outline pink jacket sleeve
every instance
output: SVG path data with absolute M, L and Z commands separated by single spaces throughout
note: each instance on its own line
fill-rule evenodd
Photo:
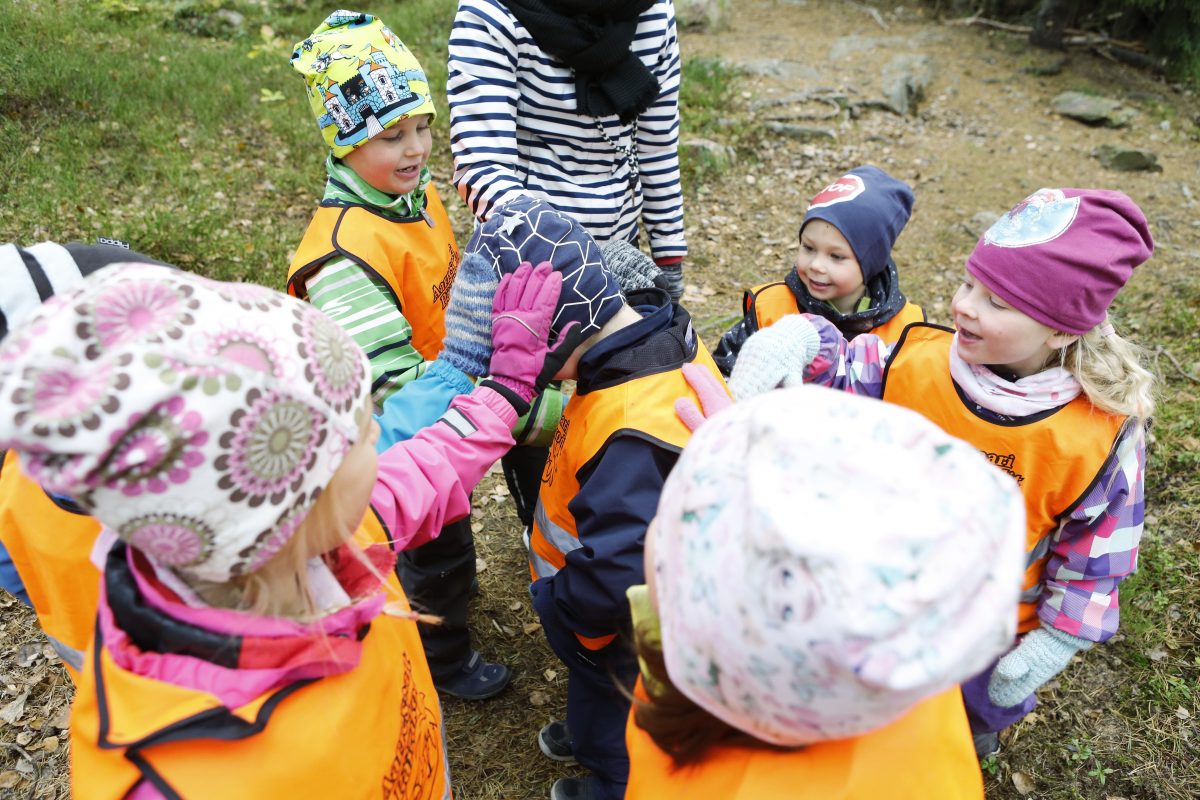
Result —
M 411 549 L 434 539 L 446 524 L 462 518 L 470 512 L 470 493 L 493 463 L 514 444 L 511 431 L 517 420 L 516 412 L 508 401 L 491 389 L 484 387 L 455 398 L 443 416 L 410 439 L 395 444 L 379 456 L 378 473 L 370 503 L 389 530 L 395 550 Z

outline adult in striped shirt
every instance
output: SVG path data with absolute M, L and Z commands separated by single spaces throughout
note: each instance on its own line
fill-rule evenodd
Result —
M 687 253 L 678 157 L 680 54 L 672 0 L 570 0 L 460 0 L 450 36 L 447 89 L 450 111 L 455 186 L 478 219 L 486 221 L 496 207 L 518 195 L 533 194 L 580 220 L 591 235 L 600 242 L 616 239 L 637 242 L 644 227 L 651 254 L 663 270 L 675 300 L 682 294 L 682 264 Z

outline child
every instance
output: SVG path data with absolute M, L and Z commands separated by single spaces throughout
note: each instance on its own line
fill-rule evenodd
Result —
M 646 541 L 646 585 L 629 590 L 643 672 L 626 732 L 631 765 L 627 799 L 687 798 L 905 798 L 910 800 L 984 798 L 957 683 L 984 666 L 1012 640 L 1021 577 L 1024 512 L 1018 488 L 974 450 L 908 409 L 804 386 L 755 398 L 711 418 L 691 439 L 665 486 Z M 888 520 L 856 527 L 853 537 L 842 535 L 848 508 L 863 520 Z
M 965 277 L 951 304 L 957 331 L 927 324 L 910 326 L 894 347 L 869 334 L 847 342 L 827 320 L 811 315 L 795 315 L 748 339 L 730 382 L 735 396 L 749 396 L 801 378 L 908 406 L 982 450 L 995 465 L 1016 478 L 1026 498 L 1028 563 L 1016 647 L 997 664 L 963 686 L 966 703 L 981 755 L 998 748 L 997 732 L 1023 717 L 1035 705 L 1035 690 L 1065 667 L 1075 654 L 1109 638 L 1118 626 L 1118 584 L 1134 570 L 1142 527 L 1146 421 L 1153 412 L 1152 375 L 1139 364 L 1138 349 L 1117 335 L 1106 311 L 1134 269 L 1151 256 L 1154 246 L 1143 213 L 1121 192 L 1089 189 L 1041 189 L 1025 199 L 988 229 L 967 260 Z M 772 358 L 778 352 L 792 353 L 787 364 Z
M 42 628 L 73 680 L 78 677 L 87 644 L 91 637 L 99 588 L 99 574 L 88 558 L 100 527 L 71 498 L 46 492 L 22 473 L 16 451 L 5 451 L 0 476 L 0 548 L 10 569 L 3 587 L 34 608 Z M 0 300 L 0 341 L 38 309 L 46 298 L 68 289 L 102 267 L 115 262 L 159 263 L 124 247 L 104 244 L 42 242 L 28 247 L 0 243 L 0 273 L 9 285 Z
M 343 331 L 311 306 L 259 286 L 220 283 L 156 266 L 121 264 L 109 267 L 49 302 L 0 347 L 0 446 L 16 448 L 29 475 L 52 491 L 68 493 L 103 524 L 108 534 L 99 615 L 71 717 L 73 797 L 92 798 L 319 796 L 444 797 L 449 791 L 437 700 L 405 596 L 390 574 L 395 548 L 422 543 L 469 509 L 469 491 L 512 440 L 511 427 L 537 390 L 540 372 L 559 368 L 544 344 L 561 280 L 547 267 L 518 271 L 496 291 L 492 376 L 470 395 L 457 399 L 439 423 L 377 457 L 366 358 Z
M 908 323 L 926 321 L 921 307 L 908 301 L 900 291 L 897 270 L 891 255 L 892 247 L 909 218 L 914 198 L 911 188 L 875 166 L 861 166 L 847 173 L 813 197 L 799 229 L 799 248 L 795 268 L 782 280 L 748 289 L 743 300 L 744 319 L 724 334 L 713 356 L 724 374 L 729 376 L 745 338 L 785 316 L 803 311 L 826 317 L 848 338 L 871 331 L 888 342 L 895 341 Z
M 443 317 L 461 260 L 450 222 L 426 165 L 432 149 L 430 125 L 436 114 L 425 73 L 411 52 L 377 17 L 338 10 L 293 49 L 291 66 L 305 78 L 310 106 L 327 145 L 325 194 L 288 269 L 288 293 L 307 299 L 344 327 L 371 359 L 372 395 L 378 408 L 402 386 L 429 372 L 417 396 L 429 406 L 424 416 L 435 419 L 454 396 L 472 390 L 471 377 L 479 376 L 487 367 L 486 337 L 460 350 L 441 353 L 447 320 Z M 401 555 L 399 570 L 407 594 L 444 623 L 422 628 L 430 668 L 441 690 L 464 699 L 485 699 L 502 691 L 511 677 L 506 666 L 484 661 L 472 648 L 466 610 L 475 576 L 476 558 L 469 518 L 464 517 L 423 548 Z
M 551 798 L 621 798 L 629 766 L 622 734 L 628 702 L 613 680 L 631 688 L 637 671 L 627 637 L 629 612 L 624 594 L 627 587 L 642 581 L 642 541 L 662 486 L 691 432 L 673 414 L 675 398 L 695 396 L 680 372 L 684 364 L 704 365 L 718 381 L 719 377 L 685 310 L 671 302 L 666 291 L 654 287 L 625 297 L 602 262 L 600 247 L 578 222 L 537 199 L 520 197 L 501 206 L 476 232 L 465 249 L 484 257 L 505 275 L 524 261 L 549 260 L 565 279 L 553 330 L 578 321 L 581 342 L 557 378 L 577 380 L 576 389 L 563 414 L 544 470 L 529 547 L 533 603 L 552 649 L 568 668 L 567 721 L 548 724 L 539 734 L 539 747 L 552 759 L 578 762 L 593 772 L 587 780 L 564 778 L 552 786 Z

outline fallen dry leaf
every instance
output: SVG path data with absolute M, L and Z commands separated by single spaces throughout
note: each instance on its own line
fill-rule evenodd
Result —
M 471 525 L 471 529 L 474 534 L 478 534 L 482 531 L 484 526 L 481 522 L 473 522 Z
M 521 610 L 522 606 L 521 601 L 515 601 L 508 606 L 510 610 L 515 612 Z
M 529 696 L 529 701 L 532 706 L 542 706 L 549 702 L 549 695 L 545 692 L 539 690 L 535 690 Z
M 1013 773 L 1011 777 L 1013 785 L 1017 792 L 1024 796 L 1029 794 L 1035 790 L 1036 784 L 1032 778 L 1025 773 L 1017 771 Z
M 549 682 L 554 681 L 557 676 L 557 671 L 553 669 L 546 669 L 544 673 L 543 672 L 545 679 Z
M 15 787 L 23 778 L 20 772 L 13 770 L 6 770 L 0 773 L 0 789 L 9 789 Z
M 481 573 L 485 572 L 488 568 L 488 563 L 485 559 L 477 557 L 476 562 L 476 569 L 477 573 Z
M 534 622 L 532 623 L 528 623 L 523 626 L 523 632 L 526 634 L 530 634 L 538 630 L 542 627 L 540 623 Z
M 26 702 L 29 695 L 29 691 L 25 690 L 12 701 L 0 709 L 0 720 L 8 724 L 13 724 L 23 715 Z
M 68 729 L 70 720 L 71 710 L 69 705 L 63 705 L 58 709 L 53 718 L 48 721 L 49 726 L 61 730 Z
M 1181 719 L 1186 719 L 1190 718 L 1191 714 L 1187 709 L 1182 706 L 1178 706 L 1175 711 L 1176 716 Z
M 60 744 L 60 740 L 54 736 L 49 736 L 42 740 L 40 744 L 40 749 L 44 752 L 55 752 L 58 748 Z

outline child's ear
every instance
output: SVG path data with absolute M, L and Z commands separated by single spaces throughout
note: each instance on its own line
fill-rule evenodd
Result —
M 1080 339 L 1080 335 L 1076 334 L 1071 334 L 1059 332 L 1054 332 L 1049 338 L 1046 343 L 1052 349 L 1056 350 L 1064 348 L 1072 344 Z

